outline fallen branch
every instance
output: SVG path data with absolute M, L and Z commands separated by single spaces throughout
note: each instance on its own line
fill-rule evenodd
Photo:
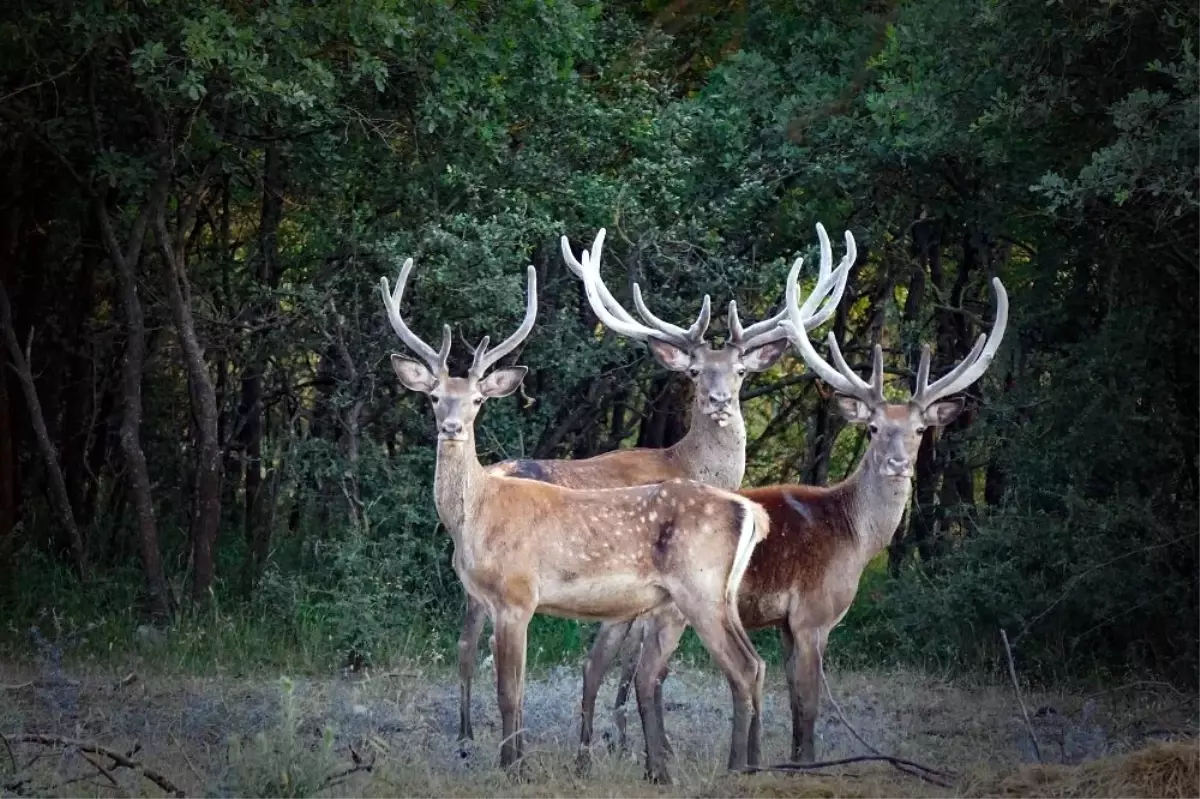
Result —
M 886 755 L 859 755 L 828 761 L 823 761 L 806 764 L 786 763 L 757 767 L 751 767 L 746 770 L 753 773 L 764 772 L 783 772 L 787 773 L 804 772 L 862 762 L 886 762 L 902 772 L 939 786 L 947 788 L 954 787 L 953 776 L 947 773 L 907 759 Z
M 316 791 L 323 791 L 341 784 L 350 776 L 359 772 L 371 772 L 375 764 L 374 755 L 369 762 L 363 761 L 356 751 L 351 747 L 351 752 L 353 764 L 333 773 L 328 775 Z
M 12 742 L 37 744 L 45 746 L 60 746 L 102 756 L 111 759 L 114 767 L 127 768 L 137 772 L 174 797 L 184 797 L 186 793 L 162 774 L 113 749 L 91 742 L 50 735 L 30 734 L 9 736 L 8 740 Z
M 818 664 L 819 674 L 828 699 L 841 722 L 864 747 L 873 752 L 873 756 L 860 756 L 840 761 L 826 761 L 820 764 L 793 765 L 783 770 L 801 770 L 864 760 L 886 761 L 901 772 L 943 787 L 953 787 L 954 775 L 913 761 L 885 754 L 866 740 L 848 720 L 834 697 L 823 667 L 823 653 L 818 649 Z
M 1032 743 L 1035 755 L 1039 763 L 1043 762 L 1039 744 L 1032 726 L 1028 712 L 1022 697 L 1018 681 L 1012 652 L 1005 629 L 1001 628 L 1000 633 L 1007 659 L 1008 670 L 1014 689 L 1018 705 L 1022 714 L 1025 727 Z

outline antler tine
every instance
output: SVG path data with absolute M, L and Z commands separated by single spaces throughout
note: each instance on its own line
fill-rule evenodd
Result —
M 648 309 L 643 300 L 640 284 L 634 282 L 633 287 L 633 296 L 635 307 L 645 322 L 660 332 L 662 338 L 667 338 L 677 344 L 686 347 L 692 347 L 703 341 L 711 319 L 711 300 L 709 294 L 703 297 L 700 311 L 696 319 L 687 330 L 659 318 Z
M 524 319 L 517 330 L 491 352 L 486 351 L 489 340 L 486 336 L 477 351 L 471 370 L 473 376 L 480 377 L 497 362 L 511 352 L 525 340 L 533 328 L 537 312 L 537 276 L 535 267 L 530 264 L 527 268 L 527 301 Z
M 390 289 L 388 277 L 381 277 L 381 289 L 389 320 L 394 331 L 402 341 L 407 346 L 424 361 L 438 375 L 444 374 L 450 345 L 451 336 L 449 325 L 445 326 L 441 352 L 436 352 L 410 330 L 404 321 L 400 312 L 400 307 L 407 280 L 414 264 L 413 258 L 408 258 L 404 263 L 398 277 L 394 291 Z
M 996 314 L 990 334 L 981 334 L 969 355 L 950 372 L 931 385 L 927 383 L 929 367 L 924 350 L 913 401 L 924 408 L 941 398 L 964 390 L 982 377 L 997 352 L 1006 330 L 1008 313 L 1008 299 L 1006 290 L 998 277 L 991 280 L 996 296 Z
M 821 249 L 820 266 L 817 284 L 800 309 L 806 331 L 814 330 L 830 319 L 836 311 L 842 300 L 848 281 L 849 271 L 857 259 L 856 243 L 850 230 L 845 232 L 846 252 L 836 269 L 830 269 L 832 262 L 832 250 L 824 226 L 818 222 L 817 226 Z M 769 343 L 787 334 L 777 327 L 789 315 L 786 307 L 774 316 L 745 328 L 742 334 L 742 348 L 746 350 Z M 792 266 L 797 270 L 804 261 L 801 257 Z
M 839 368 L 834 368 L 817 354 L 808 337 L 804 318 L 800 315 L 798 276 L 802 261 L 798 258 L 790 272 L 786 286 L 785 304 L 789 317 L 779 325 L 786 333 L 806 364 L 822 379 L 840 393 L 855 397 L 869 403 L 877 401 L 872 385 L 865 382 L 849 369 L 842 356 L 834 334 L 830 331 L 828 339 L 832 355 Z M 878 381 L 881 387 L 882 375 L 881 363 L 882 354 L 880 350 L 879 358 Z
M 470 368 L 469 373 L 481 378 L 486 368 L 483 364 L 483 359 L 487 352 L 490 341 L 490 336 L 484 335 L 475 349 L 473 355 L 472 363 Z
M 737 305 L 735 300 L 731 300 L 728 305 L 727 318 L 727 326 L 729 334 L 729 342 L 741 349 L 745 335 L 745 331 L 741 324 L 737 309 Z
M 597 284 L 597 294 L 607 310 L 613 315 L 627 323 L 637 324 L 635 319 L 626 311 L 614 297 L 600 278 L 598 272 L 602 249 L 606 234 L 606 230 L 602 227 L 597 234 L 590 252 L 586 249 L 582 250 L 585 261 L 590 257 L 591 261 L 596 267 L 594 279 Z M 560 240 L 561 250 L 565 261 L 569 268 L 575 275 L 586 283 L 590 272 L 574 255 L 571 250 L 568 239 L 564 234 Z

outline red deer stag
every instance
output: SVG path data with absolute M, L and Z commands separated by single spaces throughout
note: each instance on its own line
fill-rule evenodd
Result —
M 675 478 L 695 479 L 720 488 L 738 489 L 744 475 L 746 434 L 738 396 L 746 373 L 764 371 L 776 362 L 787 348 L 787 334 L 777 326 L 788 314 L 784 309 L 772 318 L 742 328 L 735 302 L 730 301 L 728 315 L 729 338 L 725 347 L 716 350 L 705 339 L 710 317 L 710 299 L 705 295 L 697 318 L 688 330 L 660 320 L 645 307 L 639 286 L 634 284 L 634 302 L 648 325 L 640 324 L 617 302 L 600 277 L 599 267 L 606 230 L 599 230 L 590 252 L 585 249 L 577 261 L 565 236 L 560 241 L 565 262 L 584 283 L 589 302 L 597 316 L 616 333 L 647 343 L 657 360 L 669 369 L 686 372 L 696 388 L 690 428 L 684 438 L 672 447 L 657 449 L 639 448 L 620 450 L 581 460 L 528 460 L 508 461 L 489 467 L 489 473 L 537 480 L 573 488 L 612 488 L 656 483 Z M 835 271 L 832 266 L 832 249 L 824 227 L 817 224 L 821 253 L 817 285 L 800 310 L 807 330 L 821 326 L 832 314 L 840 302 L 855 255 L 854 238 L 846 232 L 847 254 Z M 458 645 L 460 688 L 459 740 L 472 740 L 471 694 L 484 615 L 483 607 L 469 597 Z M 604 626 L 601 634 L 624 639 L 624 630 Z M 617 628 L 627 628 L 631 622 L 618 622 Z M 586 719 L 593 715 L 585 708 Z
M 420 357 L 420 361 L 393 354 L 392 365 L 403 387 L 430 396 L 438 431 L 435 489 L 435 508 L 455 543 L 453 566 L 468 595 L 484 608 L 494 627 L 498 700 L 502 721 L 501 765 L 509 768 L 521 760 L 523 748 L 522 712 L 528 623 L 535 612 L 584 620 L 621 621 L 671 602 L 693 626 L 729 680 L 735 705 L 728 767 L 735 770 L 758 762 L 759 742 L 751 737 L 750 718 L 759 714 L 765 665 L 754 650 L 737 616 L 736 591 L 756 543 L 770 530 L 765 510 L 734 494 L 693 481 L 675 480 L 655 485 L 605 490 L 581 490 L 489 473 L 478 461 L 473 426 L 485 399 L 506 396 L 517 390 L 527 370 L 522 366 L 487 371 L 528 337 L 536 314 L 536 272 L 529 266 L 526 315 L 519 329 L 493 351 L 483 337 L 466 377 L 450 377 L 447 365 L 452 335 L 445 325 L 441 350 L 435 351 L 410 331 L 399 310 L 412 259 L 403 266 L 393 293 L 384 277 L 381 282 L 389 320 L 400 339 Z M 648 750 L 647 777 L 669 783 L 663 751 Z M 652 727 L 645 730 L 647 740 L 658 741 L 662 735 Z
M 840 483 L 827 487 L 781 485 L 738 492 L 768 509 L 773 527 L 772 535 L 755 551 L 739 592 L 739 612 L 747 630 L 778 626 L 783 641 L 793 723 L 792 760 L 810 763 L 815 757 L 814 728 L 818 710 L 822 659 L 830 631 L 842 620 L 856 595 L 861 574 L 870 560 L 887 547 L 910 500 L 914 467 L 921 438 L 928 427 L 944 427 L 961 412 L 962 398 L 943 399 L 966 389 L 983 375 L 1000 345 L 1007 324 L 1008 298 L 1001 281 L 993 279 L 997 312 L 990 336 L 983 333 L 966 359 L 938 381 L 929 383 L 931 353 L 927 344 L 923 349 L 914 392 L 906 403 L 889 403 L 884 399 L 882 347 L 875 345 L 871 382 L 863 381 L 849 368 L 832 333 L 828 336 L 834 367 L 817 355 L 804 329 L 804 319 L 798 312 L 798 262 L 789 277 L 786 300 L 790 318 L 782 324 L 806 364 L 837 392 L 837 408 L 850 423 L 869 425 L 870 443 L 856 471 Z M 640 659 L 625 666 L 640 679 L 659 682 L 685 623 L 679 616 L 661 612 L 647 623 Z M 587 660 L 583 708 L 594 708 L 595 693 L 621 642 L 599 636 Z M 582 745 L 588 744 L 592 720 L 585 717 L 581 725 Z M 661 697 L 650 711 L 661 715 Z M 646 728 L 662 729 L 661 721 Z

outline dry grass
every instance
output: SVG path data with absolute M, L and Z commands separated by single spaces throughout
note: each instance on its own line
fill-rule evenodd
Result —
M 70 680 L 41 680 L 27 668 L 0 665 L 0 684 L 18 687 L 0 692 L 0 732 L 49 734 L 94 741 L 122 752 L 141 745 L 135 759 L 162 772 L 193 795 L 647 796 L 1193 796 L 1197 795 L 1196 698 L 1156 684 L 1136 684 L 1093 696 L 1048 692 L 1026 694 L 1045 760 L 1067 765 L 1032 765 L 1031 746 L 1008 687 L 952 681 L 916 672 L 833 674 L 830 680 L 850 721 L 881 749 L 961 775 L 952 789 L 937 788 L 881 764 L 857 764 L 822 774 L 728 775 L 723 768 L 728 732 L 728 693 L 721 677 L 700 669 L 684 669 L 665 684 L 668 729 L 678 755 L 672 766 L 676 786 L 665 789 L 644 784 L 638 760 L 596 747 L 592 774 L 582 779 L 573 773 L 579 682 L 577 669 L 560 668 L 531 681 L 526 694 L 527 754 L 525 782 L 513 783 L 495 767 L 498 723 L 490 671 L 481 669 L 474 704 L 478 742 L 465 752 L 454 742 L 458 686 L 444 667 L 407 663 L 365 679 L 280 680 L 147 676 L 123 685 L 125 673 L 73 673 Z M 117 796 L 135 792 L 158 796 L 158 789 L 126 770 L 100 769 L 76 751 L 22 744 L 13 746 L 16 770 L 25 781 L 0 794 Z M 790 716 L 781 677 L 774 673 L 768 686 L 764 748 L 768 762 L 784 761 L 790 743 Z M 831 758 L 863 753 L 827 707 L 818 726 L 820 757 Z M 601 695 L 597 733 L 610 732 L 611 683 Z M 0 746 L 0 786 L 16 779 L 7 753 Z M 338 778 L 357 758 L 375 768 Z M 1174 743 L 1154 742 L 1153 736 L 1185 739 Z

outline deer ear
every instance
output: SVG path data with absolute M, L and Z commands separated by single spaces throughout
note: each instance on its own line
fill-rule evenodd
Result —
M 962 411 L 965 405 L 965 401 L 961 396 L 948 400 L 940 401 L 933 404 L 924 410 L 923 415 L 925 422 L 932 426 L 945 426 L 952 422 Z
M 839 413 L 850 423 L 867 423 L 871 417 L 871 411 L 867 404 L 856 398 L 841 394 L 836 394 L 835 399 Z
M 399 380 L 404 387 L 412 391 L 428 394 L 437 386 L 437 379 L 425 365 L 412 359 L 396 354 L 391 354 L 391 360 L 393 368 Z
M 667 342 L 654 338 L 649 338 L 647 343 L 651 351 L 659 362 L 669 370 L 680 372 L 687 370 L 691 364 L 691 357 L 689 353 Z
M 496 370 L 483 379 L 479 385 L 479 390 L 485 397 L 496 398 L 508 396 L 517 390 L 528 370 L 526 366 L 515 366 Z
M 789 345 L 789 341 L 785 338 L 780 340 L 762 345 L 749 351 L 742 356 L 742 363 L 749 372 L 762 372 L 775 364 L 786 351 Z

